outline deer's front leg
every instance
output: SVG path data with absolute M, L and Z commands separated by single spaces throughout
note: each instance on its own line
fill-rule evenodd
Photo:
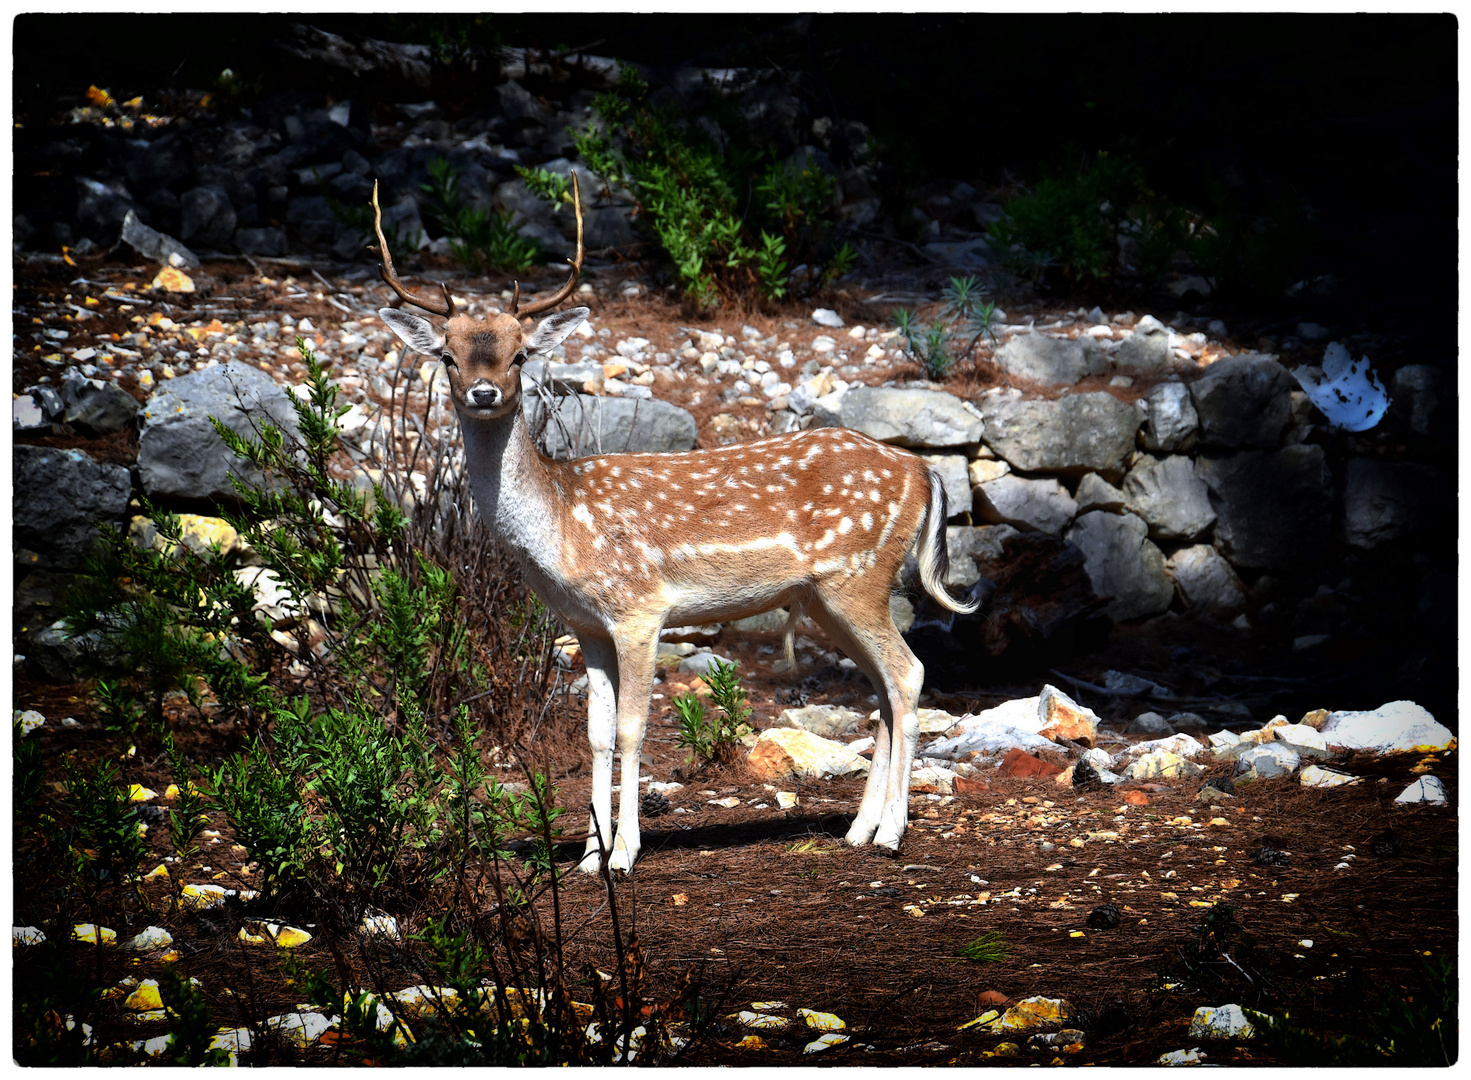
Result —
M 617 657 L 611 641 L 583 635 L 580 642 L 588 680 L 588 734 L 592 757 L 592 788 L 587 846 L 578 868 L 585 872 L 598 872 L 601 850 L 613 851 L 613 822 L 611 796 L 613 752 L 617 728 Z
M 644 626 L 617 635 L 619 693 L 617 697 L 617 747 L 621 757 L 620 800 L 617 830 L 610 862 L 611 869 L 627 872 L 631 870 L 640 851 L 639 804 L 639 784 L 641 748 L 645 735 L 660 626 L 656 622 L 652 627 Z

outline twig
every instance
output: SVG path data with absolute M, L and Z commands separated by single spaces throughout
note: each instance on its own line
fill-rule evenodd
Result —
M 858 235 L 884 241 L 905 247 L 932 264 L 940 265 L 942 260 L 930 254 L 911 242 L 877 233 L 855 229 L 854 232 Z

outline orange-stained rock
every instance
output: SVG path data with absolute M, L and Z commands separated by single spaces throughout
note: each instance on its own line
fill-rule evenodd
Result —
M 1131 790 L 1124 793 L 1123 800 L 1126 804 L 1140 806 L 1144 806 L 1149 804 L 1149 798 L 1144 792 Z
M 1090 710 L 1074 701 L 1057 688 L 1047 685 L 1043 689 L 1039 702 L 1039 712 L 1042 726 L 1038 734 L 1050 739 L 1064 738 L 1091 748 L 1095 745 L 1099 717 Z
M 1035 776 L 1044 778 L 1054 776 L 1062 772 L 1061 767 L 1049 763 L 1018 748 L 1014 748 L 1007 753 L 998 770 L 1004 775 L 1023 777 Z

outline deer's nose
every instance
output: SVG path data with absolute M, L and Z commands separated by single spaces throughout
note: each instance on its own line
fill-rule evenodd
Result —
M 502 392 L 499 387 L 482 380 L 471 386 L 467 392 L 467 397 L 471 405 L 478 407 L 495 407 L 502 403 L 503 397 Z

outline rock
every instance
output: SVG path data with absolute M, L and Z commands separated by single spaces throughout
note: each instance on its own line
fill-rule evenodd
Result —
M 196 255 L 177 239 L 157 231 L 142 223 L 133 211 L 129 210 L 123 220 L 119 240 L 126 243 L 144 257 L 170 267 L 198 267 L 200 263 Z
M 1328 744 L 1353 749 L 1368 749 L 1383 753 L 1408 751 L 1435 752 L 1447 749 L 1455 744 L 1455 736 L 1422 707 L 1411 701 L 1395 701 L 1369 711 L 1338 711 L 1330 713 L 1320 729 Z
M 1155 452 L 1185 452 L 1195 446 L 1199 420 L 1189 389 L 1184 383 L 1166 382 L 1156 386 L 1145 399 L 1148 407 L 1143 429 L 1145 448 Z
M 591 251 L 601 251 L 611 248 L 626 248 L 637 242 L 638 237 L 630 220 L 629 210 L 623 206 L 594 207 L 585 211 L 585 247 Z
M 1321 446 L 1298 444 L 1275 452 L 1251 451 L 1222 456 L 1199 456 L 1195 469 L 1210 490 L 1212 505 L 1217 514 L 1216 533 L 1223 554 L 1234 566 L 1271 570 L 1285 570 L 1319 557 L 1332 534 L 1333 481 Z
M 199 554 L 206 554 L 216 547 L 224 555 L 238 554 L 248 555 L 253 552 L 229 523 L 220 518 L 188 513 L 176 514 L 183 546 Z M 157 528 L 150 519 L 135 515 L 128 526 L 129 537 L 139 548 L 151 548 L 165 553 L 172 550 L 172 544 L 160 537 Z
M 234 238 L 236 248 L 243 254 L 271 257 L 280 257 L 286 255 L 288 248 L 288 239 L 285 229 L 278 227 L 237 228 Z
M 1163 751 L 1188 759 L 1196 756 L 1203 752 L 1206 748 L 1192 736 L 1182 733 L 1177 733 L 1170 736 L 1138 743 L 1120 750 L 1110 761 L 1115 766 L 1152 752 Z
M 977 511 L 987 522 L 1008 524 L 1031 530 L 1057 535 L 1074 519 L 1079 506 L 1056 479 L 1026 479 L 1008 473 L 979 486 Z
M 1168 609 L 1175 591 L 1165 572 L 1165 557 L 1147 537 L 1148 528 L 1143 520 L 1132 514 L 1117 515 L 1095 511 L 1079 516 L 1065 537 L 1083 553 L 1087 575 L 1097 596 L 1111 598 L 1105 611 L 1116 622 L 1158 614 Z
M 1301 765 L 1301 757 L 1287 745 L 1273 742 L 1250 748 L 1239 757 L 1236 768 L 1238 774 L 1251 770 L 1257 778 L 1267 778 L 1290 775 Z
M 1185 1065 L 1194 1065 L 1202 1063 L 1207 1059 L 1207 1055 L 1197 1047 L 1187 1050 L 1178 1050 L 1165 1053 L 1158 1058 L 1158 1064 L 1166 1066 Z
M 193 188 L 180 195 L 180 240 L 207 248 L 223 248 L 234 236 L 237 221 L 236 212 L 224 187 L 214 183 Z
M 554 394 L 597 394 L 602 391 L 605 379 L 603 365 L 594 361 L 586 361 L 578 363 L 564 363 L 534 359 L 523 365 L 521 376 L 523 391 L 533 391 L 544 383 Z
M 222 886 L 210 884 L 191 884 L 185 885 L 181 891 L 179 905 L 186 910 L 203 910 L 223 906 L 226 896 L 226 889 Z
M 938 765 L 916 766 L 911 773 L 911 792 L 920 794 L 929 793 L 945 795 L 951 794 L 954 782 L 959 775 L 952 770 Z
M 1423 803 L 1444 804 L 1448 801 L 1443 783 L 1437 777 L 1426 775 L 1421 777 L 1407 787 L 1394 801 L 1398 804 Z
M 752 616 L 735 620 L 729 624 L 731 629 L 740 632 L 767 632 L 784 630 L 789 617 L 789 611 L 783 607 Z
M 953 736 L 939 739 L 923 748 L 922 753 L 929 757 L 960 761 L 968 760 L 979 754 L 1007 753 L 1013 750 L 1057 750 L 1057 744 L 1031 731 L 1004 723 L 971 718 L 960 723 L 962 730 Z
M 96 462 L 82 450 L 63 450 L 25 445 L 13 445 L 12 534 L 17 561 L 49 569 L 77 569 L 97 539 L 97 522 L 122 523 L 131 493 L 131 478 L 126 467 Z
M 1329 757 L 1326 738 L 1318 731 L 1306 725 L 1298 724 L 1284 726 L 1274 729 L 1275 740 L 1290 747 L 1301 756 Z
M 36 431 L 49 430 L 52 419 L 59 419 L 59 414 L 48 417 L 39 392 L 40 387 L 32 387 L 28 393 L 20 395 L 13 400 L 13 431 Z M 55 392 L 47 388 L 47 392 L 55 398 Z
M 1454 437 L 1456 424 L 1454 383 L 1445 370 L 1428 365 L 1415 364 L 1402 367 L 1395 372 L 1391 385 L 1392 399 L 1389 411 L 1390 422 L 1396 430 L 1408 436 L 1442 442 Z
M 1144 734 L 1154 736 L 1167 736 L 1175 734 L 1175 730 L 1161 714 L 1154 712 L 1145 712 L 1136 717 L 1126 728 L 1126 734 Z
M 172 944 L 174 939 L 163 927 L 149 926 L 122 946 L 125 951 L 143 952 L 166 947 Z
M 1189 731 L 1204 730 L 1206 726 L 1204 718 L 1192 712 L 1178 712 L 1166 718 L 1168 723 L 1177 731 Z
M 1035 697 L 1012 699 L 974 715 L 961 718 L 949 733 L 954 734 L 991 724 L 1000 724 L 1018 728 L 1034 734 L 1039 734 L 1043 725 L 1041 708 L 1042 700 L 1040 695 Z
M 1061 1023 L 1074 1015 L 1074 1009 L 1067 1000 L 1048 998 L 1040 995 L 1026 998 L 1010 1008 L 991 1026 L 994 1033 L 1006 1033 L 1030 1030 L 1040 1027 Z
M 1189 1038 L 1194 1039 L 1214 1038 L 1219 1039 L 1249 1039 L 1255 1037 L 1256 1031 L 1239 1005 L 1230 1004 L 1218 1007 L 1202 1007 L 1197 1009 L 1192 1018 L 1189 1031 Z
M 782 711 L 773 723 L 774 727 L 798 728 L 827 739 L 834 739 L 839 736 L 853 734 L 866 727 L 867 721 L 863 714 L 841 706 L 816 704 L 797 708 L 789 708 Z
M 1203 376 L 1189 386 L 1199 421 L 1199 438 L 1202 445 L 1212 447 L 1273 449 L 1278 446 L 1290 412 L 1290 394 L 1295 380 L 1273 357 L 1253 353 L 1245 353 L 1222 359 L 1211 365 Z
M 884 442 L 913 447 L 947 447 L 971 444 L 980 439 L 984 428 L 983 420 L 960 399 L 948 393 L 926 389 L 856 386 L 839 395 L 829 395 L 818 400 L 813 407 L 813 427 L 849 427 Z
M 1159 461 L 1146 454 L 1140 457 L 1123 481 L 1122 489 L 1126 499 L 1127 508 L 1147 522 L 1151 538 L 1191 541 L 1206 531 L 1217 517 L 1211 506 L 1207 486 L 1195 473 L 1194 464 L 1187 456 L 1171 456 Z
M 1146 315 L 1136 323 L 1132 335 L 1122 342 L 1114 357 L 1116 363 L 1122 368 L 1134 370 L 1154 370 L 1168 365 L 1174 357 L 1169 342 L 1169 330 L 1151 315 Z
M 270 944 L 277 948 L 289 949 L 299 947 L 311 941 L 313 937 L 309 932 L 293 927 L 271 922 L 250 921 L 239 930 L 239 940 L 248 944 Z
M 46 935 L 38 927 L 12 927 L 12 940 L 13 946 L 35 945 L 42 944 L 46 941 Z
M 139 402 L 114 382 L 87 378 L 76 375 L 64 380 L 61 387 L 61 397 L 64 404 L 64 420 L 94 434 L 118 431 L 130 424 L 140 408 Z
M 688 411 L 664 401 L 606 397 L 577 394 L 559 398 L 546 424 L 545 442 L 547 454 L 560 460 L 597 453 L 644 452 L 682 452 L 695 449 L 698 424 Z M 528 422 L 534 431 L 540 423 L 544 408 L 539 400 L 528 396 L 523 400 Z
M 1094 929 L 1113 929 L 1120 925 L 1122 918 L 1119 910 L 1114 904 L 1105 904 L 1094 908 L 1090 913 L 1086 921 L 1087 926 Z
M 1061 767 L 1041 759 L 1018 748 L 1015 748 L 1007 752 L 997 770 L 1003 775 L 1019 777 L 1035 776 L 1045 778 L 1058 775 L 1063 771 Z
M 982 576 L 977 561 L 989 562 L 1003 558 L 1005 539 L 1018 531 L 1009 525 L 983 527 L 963 526 L 950 526 L 945 530 L 949 559 L 949 571 L 945 580 L 951 587 L 968 588 L 980 581 Z
M 1004 461 L 982 458 L 968 463 L 967 469 L 970 482 L 973 487 L 978 487 L 985 483 L 992 481 L 1010 472 L 1010 466 Z
M 832 309 L 818 308 L 813 311 L 812 316 L 813 321 L 821 326 L 831 328 L 840 328 L 844 326 L 842 318 Z
M 138 459 L 144 490 L 152 498 L 234 499 L 235 493 L 228 480 L 232 474 L 257 487 L 264 483 L 264 477 L 232 453 L 220 439 L 209 419 L 213 416 L 231 430 L 245 437 L 255 437 L 255 427 L 270 423 L 294 439 L 298 430 L 296 414 L 284 391 L 267 373 L 249 365 L 232 362 L 179 377 L 160 386 L 143 410 Z
M 982 398 L 981 410 L 985 423 L 983 438 L 986 445 L 1018 471 L 1079 472 L 1087 470 L 1103 473 L 1106 478 L 1122 475 L 1125 458 L 1132 452 L 1141 414 L 1132 406 L 1102 391 L 1068 395 L 1057 400 L 1029 400 L 1003 393 L 989 393 Z
M 1208 544 L 1198 544 L 1175 551 L 1166 561 L 1166 570 L 1172 578 L 1187 608 L 1203 612 L 1211 612 L 1240 607 L 1246 603 L 1245 592 L 1235 572 L 1227 561 Z
M 1078 484 L 1075 496 L 1076 513 L 1085 513 L 1095 510 L 1099 510 L 1117 513 L 1125 510 L 1125 498 L 1122 491 L 1110 484 L 1096 473 L 1089 472 L 1083 475 Z
M 747 758 L 748 763 L 758 776 L 766 780 L 844 775 L 866 771 L 870 765 L 845 745 L 813 734 L 805 730 L 788 728 L 770 728 L 761 732 Z
M 1411 462 L 1390 462 L 1364 458 L 1350 458 L 1346 464 L 1343 496 L 1344 536 L 1347 543 L 1358 548 L 1372 548 L 1388 542 L 1413 537 L 1434 526 L 1434 510 L 1443 504 L 1446 482 L 1441 472 L 1432 466 Z
M 116 945 L 116 933 L 112 928 L 100 927 L 92 923 L 80 923 L 73 926 L 71 936 L 71 940 L 76 943 L 95 946 L 100 942 L 104 946 Z
M 263 1023 L 267 1030 L 275 1032 L 288 1042 L 300 1048 L 304 1048 L 312 1044 L 333 1027 L 332 1021 L 323 1015 L 315 1013 L 290 1013 L 267 1018 Z
M 709 675 L 714 664 L 718 663 L 729 665 L 736 662 L 712 652 L 697 652 L 681 660 L 677 667 L 678 672 L 695 674 L 704 677 Z
M 803 1048 L 803 1054 L 817 1053 L 828 1049 L 834 1046 L 841 1045 L 849 1041 L 851 1036 L 836 1032 L 829 1032 L 806 1044 Z
M 1041 724 L 1039 734 L 1046 738 L 1054 740 L 1064 739 L 1082 744 L 1090 748 L 1094 746 L 1097 736 L 1099 718 L 1093 711 L 1080 705 L 1059 689 L 1050 685 L 1044 685 L 1038 707 Z
M 1361 778 L 1350 774 L 1316 765 L 1307 765 L 1302 768 L 1299 774 L 1299 781 L 1302 786 L 1324 788 L 1357 784 L 1361 782 Z
M 947 507 L 950 517 L 971 512 L 974 504 L 966 456 L 959 454 L 940 454 L 926 453 L 920 455 L 940 477 L 947 496 Z
M 1125 780 L 1147 780 L 1157 778 L 1191 777 L 1203 774 L 1204 768 L 1165 749 L 1157 749 L 1134 758 L 1121 774 Z
M 1040 333 L 1017 334 L 995 351 L 994 358 L 997 365 L 1010 374 L 1052 385 L 1071 385 L 1090 375 L 1100 374 L 1107 368 L 1107 359 L 1095 339 L 1086 336 L 1075 339 L 1056 338 Z

